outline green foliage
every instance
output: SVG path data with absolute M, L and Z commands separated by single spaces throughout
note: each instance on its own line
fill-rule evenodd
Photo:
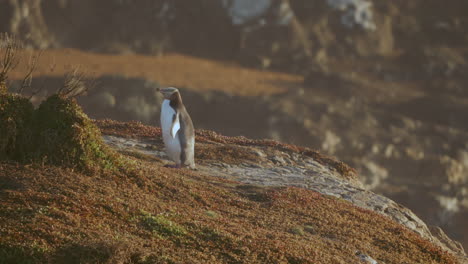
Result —
M 121 162 L 117 155 L 107 148 L 102 141 L 100 131 L 84 113 L 75 100 L 66 98 L 56 94 L 44 101 L 34 113 L 33 130 L 36 131 L 34 140 L 35 158 L 42 158 L 46 163 L 70 167 L 75 167 L 81 170 L 93 170 L 97 168 L 110 169 L 114 169 L 116 164 Z
M 0 160 L 9 159 L 22 161 L 26 158 L 25 155 L 29 147 L 28 145 L 30 141 L 31 135 L 30 124 L 34 109 L 33 106 L 29 100 L 19 95 L 11 94 L 0 94 Z
M 219 215 L 215 212 L 210 210 L 206 210 L 208 211 L 205 211 L 205 214 L 210 217 L 215 218 L 219 217 L 217 216 Z
M 46 100 L 35 110 L 29 100 L 23 96 L 10 94 L 2 94 L 0 98 L 0 141 L 0 160 L 13 160 L 21 162 L 27 162 L 32 161 L 73 168 L 83 171 L 107 170 L 114 171 L 129 167 L 121 156 L 114 152 L 103 143 L 99 129 L 94 125 L 74 99 L 66 98 L 57 94 L 53 95 Z
M 187 232 L 185 228 L 175 223 L 161 215 L 154 216 L 148 213 L 142 213 L 141 220 L 145 228 L 159 235 L 163 236 L 176 236 L 176 237 L 185 235 Z
M 304 233 L 304 228 L 300 226 L 297 226 L 290 229 L 290 231 L 291 233 L 297 235 L 302 236 L 306 233 Z

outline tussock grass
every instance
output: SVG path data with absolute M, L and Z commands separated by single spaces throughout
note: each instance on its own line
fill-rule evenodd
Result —
M 123 158 L 117 153 L 109 148 L 103 143 L 100 131 L 96 126 L 87 116 L 73 98 L 67 98 L 59 94 L 52 95 L 40 105 L 38 109 L 34 109 L 29 99 L 17 94 L 7 94 L 0 95 L 0 131 L 2 136 L 0 140 L 0 160 L 10 160 L 25 163 L 34 162 L 62 166 L 89 172 L 94 171 L 118 171 L 124 168 L 131 169 L 131 162 Z

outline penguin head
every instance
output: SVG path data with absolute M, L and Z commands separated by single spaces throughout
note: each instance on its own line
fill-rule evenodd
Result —
M 170 100 L 172 95 L 179 92 L 177 88 L 172 87 L 169 87 L 165 88 L 161 88 L 163 89 L 157 88 L 157 91 L 161 92 L 163 95 L 165 99 L 169 99 Z

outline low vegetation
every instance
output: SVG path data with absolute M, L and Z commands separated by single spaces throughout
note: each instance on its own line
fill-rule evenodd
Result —
M 59 93 L 50 97 L 35 110 L 25 97 L 3 92 L 0 103 L 0 127 L 2 134 L 0 152 L 0 263 L 209 263 L 356 263 L 358 259 L 355 254 L 360 251 L 383 263 L 457 263 L 454 257 L 402 226 L 379 214 L 356 207 L 345 201 L 328 197 L 312 191 L 298 188 L 258 187 L 222 179 L 202 172 L 183 169 L 176 170 L 163 167 L 162 161 L 128 153 L 118 153 L 103 144 L 100 130 L 82 111 L 73 99 Z M 227 147 L 216 150 L 230 155 L 229 162 L 236 158 L 250 158 L 247 154 L 237 153 L 238 146 L 261 144 L 314 157 L 321 161 L 343 169 L 343 175 L 353 170 L 344 164 L 313 151 L 271 141 L 253 141 L 243 138 L 229 138 L 207 131 L 199 131 L 196 138 L 206 142 L 223 142 Z M 130 123 L 98 122 L 103 132 L 112 131 L 126 137 L 158 134 L 159 130 L 136 123 Z M 206 152 L 204 157 L 211 160 L 216 158 Z
M 68 167 L 83 171 L 106 170 L 119 170 L 119 168 L 128 167 L 129 164 L 124 164 L 124 160 L 116 153 L 105 145 L 102 140 L 100 131 L 92 121 L 86 116 L 73 98 L 67 98 L 59 94 L 55 94 L 46 100 L 35 111 L 29 99 L 20 95 L 7 93 L 0 96 L 0 131 L 2 135 L 0 142 L 0 160 L 9 160 L 26 163 L 35 162 Z
M 150 213 L 144 212 L 143 211 L 142 216 L 139 217 L 143 225 L 147 230 L 152 231 L 156 235 L 163 237 L 177 237 L 185 235 L 187 232 L 185 228 L 174 222 L 170 220 L 164 215 L 157 215 L 155 216 Z
M 8 92 L 7 86 L 8 74 L 19 62 L 17 57 L 20 45 L 15 39 L 7 35 L 1 35 L 0 40 L 0 59 L 0 131 L 1 135 L 0 142 L 0 160 L 13 161 L 25 163 L 34 162 L 62 166 L 89 172 L 97 170 L 117 170 L 131 167 L 116 153 L 110 149 L 103 143 L 100 131 L 82 110 L 75 100 L 74 97 L 87 90 L 90 83 L 83 81 L 83 75 L 76 69 L 65 77 L 65 81 L 62 87 L 58 87 L 57 92 L 42 102 L 36 111 L 28 98 L 22 95 Z M 32 73 L 38 60 L 32 59 L 32 63 L 20 89 L 20 92 L 31 83 Z
M 453 257 L 411 231 L 383 216 L 354 206 L 347 202 L 337 199 L 333 199 L 315 192 L 298 188 L 265 188 L 239 184 L 194 171 L 164 168 L 162 161 L 148 161 L 127 156 L 138 163 L 139 173 L 131 177 L 123 177 L 119 174 L 84 174 L 65 168 L 47 165 L 24 165 L 0 163 L 0 259 L 10 261 L 1 263 L 288 263 L 357 263 L 356 251 L 364 252 L 380 262 L 389 263 L 457 263 Z
M 31 141 L 31 137 L 32 131 L 30 126 L 34 109 L 32 104 L 28 99 L 18 95 L 8 94 L 0 94 L 0 160 L 5 159 L 11 159 L 21 161 L 26 159 L 25 154 L 28 150 L 28 145 Z
M 379 214 L 356 207 L 345 201 L 328 197 L 312 191 L 298 188 L 259 187 L 241 184 L 196 171 L 163 168 L 163 161 L 128 154 L 121 154 L 121 159 L 136 166 L 131 174 L 120 171 L 109 171 L 103 174 L 102 170 L 80 171 L 65 164 L 40 163 L 24 164 L 9 162 L 0 162 L 0 263 L 207 263 L 357 263 L 356 251 L 364 252 L 380 262 L 389 263 L 458 263 L 454 257 L 402 226 Z M 128 124 L 105 121 L 100 125 L 107 124 L 105 131 L 113 131 L 125 137 L 138 136 L 132 130 L 137 128 L 140 133 L 157 134 L 160 130 L 135 123 Z M 204 133 L 202 141 L 213 142 L 220 140 L 218 134 Z M 227 143 L 224 148 L 238 149 L 239 144 Z M 223 137 L 228 142 L 236 139 Z M 155 147 L 161 148 L 160 142 L 156 142 Z M 213 160 L 212 156 L 207 155 L 208 160 Z M 71 158 L 69 162 L 81 160 Z
M 56 94 L 44 101 L 35 112 L 32 124 L 32 130 L 35 131 L 33 140 L 31 144 L 33 149 L 34 157 L 37 161 L 41 159 L 46 163 L 76 168 L 87 171 L 97 169 L 112 170 L 122 166 L 123 160 L 103 143 L 100 131 L 92 122 L 73 99 L 68 99 L 58 94 Z

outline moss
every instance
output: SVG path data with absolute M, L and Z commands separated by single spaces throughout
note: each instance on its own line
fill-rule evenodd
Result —
M 164 237 L 173 236 L 177 237 L 185 235 L 187 232 L 185 228 L 172 221 L 161 215 L 154 216 L 148 213 L 142 213 L 141 220 L 146 229 Z
M 75 100 L 65 98 L 59 95 L 53 95 L 41 104 L 36 111 L 29 99 L 18 94 L 0 94 L 0 142 L 0 160 L 11 160 L 21 162 L 29 162 L 33 161 L 78 169 L 82 171 L 109 170 L 114 171 L 123 168 L 128 172 L 133 167 L 117 153 L 106 146 L 102 140 L 100 131 L 84 113 Z
M 205 211 L 205 215 L 206 215 L 213 218 L 217 218 L 218 216 L 219 215 L 215 212 L 210 210 L 206 210 L 208 211 Z
M 304 228 L 300 226 L 297 226 L 292 228 L 291 227 L 290 232 L 293 234 L 301 236 L 305 235 Z
M 56 94 L 50 97 L 41 104 L 34 114 L 34 120 L 31 128 L 36 132 L 33 147 L 34 151 L 33 155 L 36 160 L 40 159 L 45 163 L 68 167 L 76 168 L 87 171 L 96 169 L 113 170 L 121 166 L 123 161 L 115 152 L 111 150 L 103 143 L 99 129 L 94 125 L 74 99 L 68 99 Z
M 34 109 L 30 101 L 26 98 L 22 96 L 14 94 L 0 94 L 0 160 L 9 159 L 20 161 L 26 159 L 25 155 L 29 147 L 31 135 L 31 131 L 29 127 Z

